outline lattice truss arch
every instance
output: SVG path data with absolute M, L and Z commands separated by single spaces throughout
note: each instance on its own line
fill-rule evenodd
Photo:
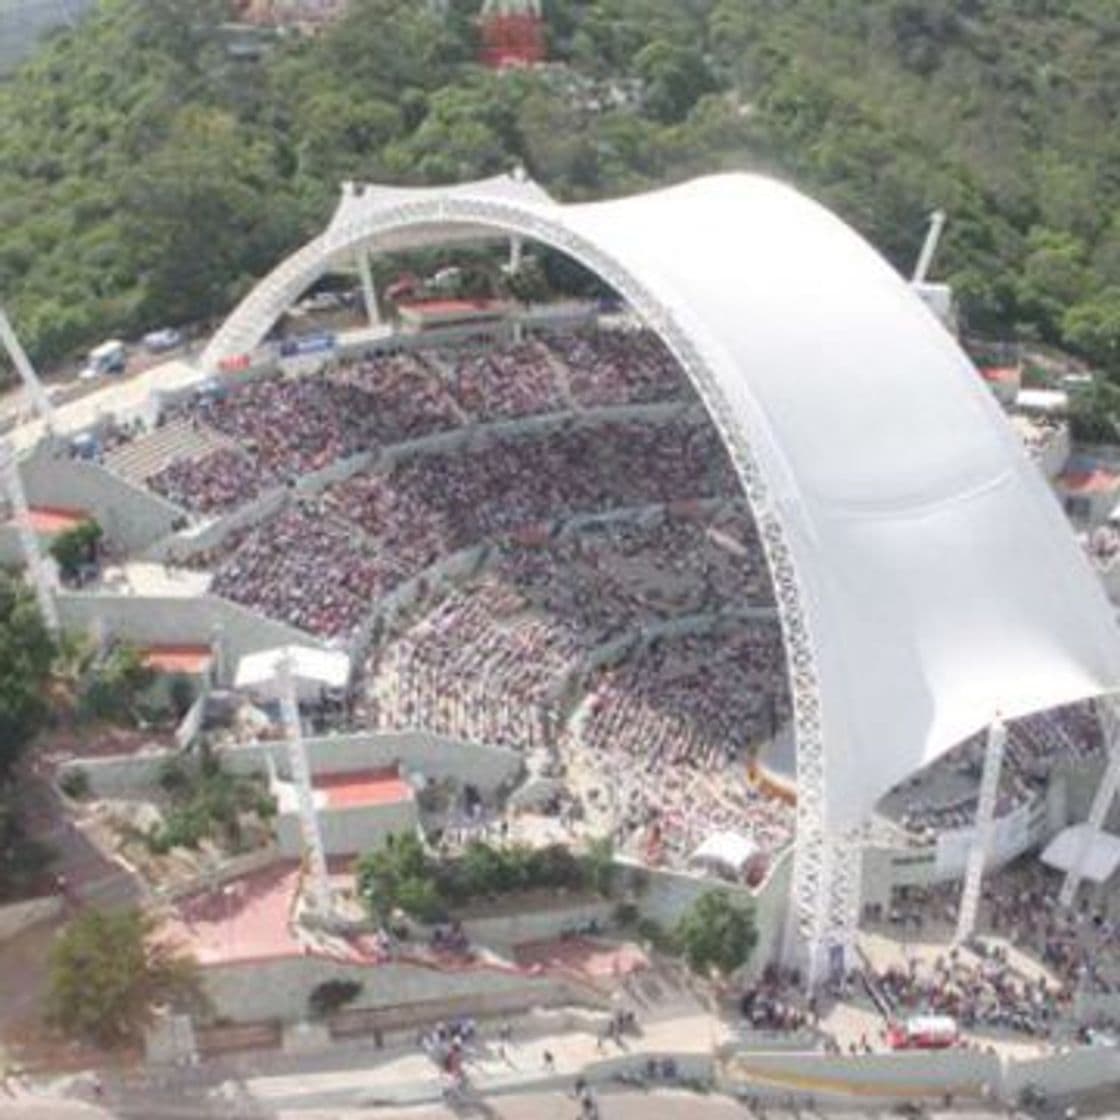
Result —
M 293 255 L 260 285 L 219 331 L 203 358 L 210 364 L 259 342 L 285 307 L 331 263 L 364 247 L 377 250 L 377 237 L 417 227 L 465 224 L 491 228 L 501 235 L 525 237 L 561 250 L 594 272 L 618 292 L 673 353 L 700 396 L 728 452 L 757 525 L 776 598 L 793 704 L 797 786 L 797 824 L 791 904 L 798 931 L 808 944 L 810 973 L 819 978 L 830 947 L 851 948 L 858 923 L 862 834 L 859 828 L 843 836 L 829 837 L 825 824 L 825 759 L 821 696 L 813 638 L 797 571 L 785 529 L 748 440 L 695 341 L 675 315 L 636 276 L 590 240 L 539 213 L 517 204 L 457 196 L 437 196 L 388 205 L 360 220 L 334 227 Z

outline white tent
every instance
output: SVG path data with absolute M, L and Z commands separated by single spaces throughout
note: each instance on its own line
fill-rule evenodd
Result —
M 249 691 L 263 698 L 278 699 L 276 677 L 280 662 L 285 655 L 289 656 L 291 673 L 298 694 L 301 699 L 313 699 L 323 688 L 334 689 L 345 688 L 350 678 L 350 657 L 344 652 L 297 645 L 288 645 L 268 649 L 243 656 L 238 663 L 234 684 L 235 688 Z
M 1084 862 L 1079 870 L 1082 877 L 1096 883 L 1103 883 L 1110 879 L 1120 866 L 1120 837 L 1103 831 L 1095 833 L 1086 822 L 1066 828 L 1053 838 L 1041 855 L 1041 862 L 1064 873 L 1074 870 L 1084 857 Z
M 753 840 L 731 831 L 721 831 L 712 834 L 693 852 L 690 862 L 723 868 L 736 875 L 740 875 L 747 863 L 759 851 L 758 846 Z

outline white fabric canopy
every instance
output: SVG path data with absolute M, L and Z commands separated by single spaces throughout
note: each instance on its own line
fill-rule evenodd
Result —
M 1096 883 L 1103 883 L 1110 879 L 1120 866 L 1120 837 L 1102 831 L 1095 834 L 1086 822 L 1066 828 L 1053 838 L 1041 855 L 1041 862 L 1066 874 L 1074 869 L 1084 853 L 1084 864 L 1079 870 L 1082 877 Z
M 321 688 L 337 689 L 346 687 L 350 676 L 350 657 L 343 651 L 325 650 L 299 645 L 288 645 L 264 650 L 241 657 L 238 663 L 234 682 L 235 688 L 250 690 L 261 695 L 272 697 L 277 696 L 276 677 L 281 659 L 286 655 L 290 658 L 292 679 L 301 698 L 316 696 Z
M 718 864 L 737 874 L 758 851 L 758 846 L 750 839 L 732 831 L 722 831 L 711 834 L 692 854 L 691 861 L 697 863 Z
M 619 201 L 564 206 L 520 185 L 470 184 L 438 191 L 393 192 L 351 207 L 320 237 L 286 260 L 248 296 L 216 335 L 203 358 L 206 365 L 255 347 L 290 300 L 332 264 L 360 246 L 388 246 L 401 231 L 435 240 L 483 225 L 555 245 L 601 273 L 624 294 L 681 359 L 728 443 L 757 464 L 756 507 L 779 518 L 796 576 L 796 598 L 809 633 L 802 647 L 798 701 L 802 712 L 817 709 L 824 748 L 824 824 L 833 831 L 862 822 L 884 792 L 1002 714 L 1009 719 L 1120 687 L 1120 637 L 1104 594 L 1056 502 L 968 359 L 909 287 L 860 237 L 827 211 L 779 182 L 730 173 Z

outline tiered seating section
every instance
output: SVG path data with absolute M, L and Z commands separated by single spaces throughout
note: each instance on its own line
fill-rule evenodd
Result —
M 560 748 L 574 784 L 608 813 L 617 842 L 653 862 L 681 863 L 714 829 L 742 830 L 770 855 L 792 840 L 792 806 L 763 794 L 746 775 L 755 751 L 790 722 L 791 708 L 781 642 L 763 550 L 723 449 L 670 356 L 652 334 L 634 331 L 582 331 L 454 350 L 371 356 L 304 377 L 267 376 L 225 393 L 211 391 L 170 411 L 158 433 L 112 451 L 118 462 L 161 494 L 199 515 L 217 515 L 357 455 L 348 478 L 296 495 L 263 523 L 229 534 L 215 551 L 196 560 L 214 571 L 213 591 L 317 636 L 361 647 L 387 597 L 408 582 L 416 599 L 369 648 L 358 712 L 365 722 L 387 727 L 420 726 L 449 735 L 519 748 Z M 1094 722 L 1073 709 L 1020 723 L 1013 732 L 1001 793 L 1001 813 L 1033 796 L 1056 757 L 1101 750 Z M 982 743 L 972 742 L 887 800 L 898 820 L 918 833 L 972 824 Z M 472 574 L 452 581 L 433 577 L 433 565 L 458 553 Z

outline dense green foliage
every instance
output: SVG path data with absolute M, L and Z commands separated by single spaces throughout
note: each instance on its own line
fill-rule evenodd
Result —
M 358 981 L 342 979 L 333 979 L 322 982 L 313 989 L 308 998 L 308 1006 L 309 1014 L 312 1019 L 323 1019 L 340 1010 L 359 996 L 364 985 Z
M 70 581 L 76 578 L 83 566 L 95 562 L 103 533 L 100 525 L 95 520 L 90 519 L 60 533 L 50 542 L 49 553 L 58 565 L 60 574 L 63 580 Z
M 23 585 L 10 577 L 0 574 L 0 787 L 5 781 L 22 751 L 42 726 L 48 714 L 48 704 L 44 693 L 55 654 L 55 646 L 41 619 L 34 597 Z
M 176 847 L 197 848 L 201 841 L 208 838 L 221 844 L 226 850 L 239 851 L 244 843 L 242 820 L 245 814 L 253 812 L 263 820 L 272 818 L 276 810 L 274 799 L 256 781 L 225 772 L 216 759 L 208 755 L 200 763 L 172 760 L 164 765 L 159 776 L 159 784 L 170 803 L 163 825 L 152 829 L 145 837 L 149 849 L 156 854 L 164 854 Z
M 224 0 L 103 0 L 101 14 L 79 32 L 58 36 L 0 89 L 0 286 L 35 357 L 50 361 L 108 334 L 216 315 L 283 253 L 323 224 L 343 177 L 431 183 L 496 172 L 519 160 L 560 197 L 581 198 L 634 190 L 704 171 L 753 167 L 785 175 L 838 209 L 902 267 L 912 265 L 932 206 L 947 208 L 951 219 L 936 272 L 954 283 L 973 327 L 1003 333 L 1019 330 L 1070 346 L 1116 371 L 1120 358 L 1120 42 L 1120 5 L 1101 0 L 546 0 L 553 56 L 567 67 L 497 75 L 475 66 L 477 0 L 452 0 L 450 17 L 438 18 L 434 5 L 352 0 L 350 15 L 316 40 L 278 40 L 258 63 L 234 61 L 218 31 Z
M 31 838 L 27 833 L 19 814 L 19 796 L 13 788 L 0 791 L 0 903 L 13 899 L 20 899 L 31 893 L 54 859 L 54 851 L 50 847 Z
M 609 890 L 613 876 L 613 852 L 603 841 L 596 844 L 581 858 L 560 844 L 535 849 L 521 845 L 497 847 L 478 841 L 471 842 L 460 857 L 440 861 L 430 856 L 415 833 L 390 836 L 386 844 L 361 858 L 358 869 L 359 891 L 375 917 L 385 922 L 396 908 L 423 922 L 441 921 L 456 908 L 480 900 L 534 889 Z
M 106 911 L 88 910 L 71 922 L 52 948 L 46 1012 L 48 1021 L 71 1037 L 91 1041 L 103 1046 L 136 1041 L 158 1005 L 196 1002 L 201 996 L 196 962 L 152 938 L 156 921 L 138 910 Z
M 684 914 L 674 932 L 674 940 L 680 947 L 690 967 L 698 973 L 708 974 L 714 968 L 726 976 L 746 963 L 757 941 L 757 934 L 753 909 L 732 901 L 726 891 L 719 890 L 705 893 Z
M 81 719 L 96 719 L 128 724 L 135 721 L 139 696 L 154 680 L 154 671 L 145 663 L 139 649 L 127 643 L 117 643 L 104 659 L 90 666 L 81 683 L 78 701 L 78 713 Z

